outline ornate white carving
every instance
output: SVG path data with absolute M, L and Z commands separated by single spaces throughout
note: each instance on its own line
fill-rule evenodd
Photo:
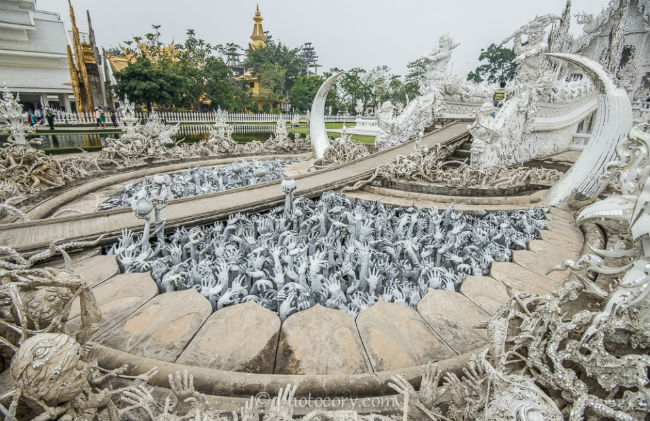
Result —
M 487 99 L 491 91 L 485 83 L 477 84 L 470 82 L 459 76 L 449 74 L 447 67 L 453 51 L 459 44 L 447 35 L 442 35 L 439 40 L 437 46 L 432 53 L 422 58 L 427 66 L 426 76 L 420 88 L 421 95 L 412 100 L 401 110 L 389 101 L 382 104 L 376 112 L 380 132 L 376 137 L 375 143 L 379 150 L 387 149 L 423 134 L 425 128 L 432 125 L 435 117 L 441 117 L 446 113 L 459 114 L 468 113 L 465 102 L 475 103 Z M 448 101 L 456 102 L 447 109 Z M 473 109 L 476 104 L 470 104 L 468 108 Z
M 4 120 L 4 123 L 9 132 L 8 142 L 13 145 L 24 146 L 28 146 L 26 134 L 34 131 L 33 127 L 29 126 L 25 123 L 25 117 L 22 104 L 19 101 L 19 93 L 14 97 L 5 83 L 2 93 L 2 98 L 0 101 L 0 119 Z

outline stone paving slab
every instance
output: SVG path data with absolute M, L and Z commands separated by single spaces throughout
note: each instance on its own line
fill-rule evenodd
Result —
M 433 329 L 437 333 L 460 355 L 485 345 L 487 336 L 484 330 L 474 329 L 474 326 L 483 320 L 488 318 L 488 314 L 482 310 L 463 295 L 454 291 L 438 290 L 430 290 L 418 304 L 417 310 Z
M 248 302 L 224 308 L 216 312 L 209 317 L 175 362 L 182 364 L 231 371 L 272 374 L 281 323 L 277 315 L 252 301 Z
M 429 362 L 442 360 L 456 356 L 455 352 L 438 337 L 419 313 L 410 307 L 402 304 L 390 303 L 380 300 L 370 307 L 364 310 L 357 316 L 356 323 L 365 349 L 374 371 L 384 371 L 427 364 Z
M 348 314 L 342 311 L 326 308 L 318 304 L 308 309 L 294 314 L 285 320 L 282 326 L 275 366 L 275 374 L 354 374 L 370 372 L 372 370 L 365 353 L 354 319 Z
M 102 318 L 97 334 L 101 334 L 109 328 L 124 320 L 141 306 L 158 294 L 158 288 L 148 272 L 146 273 L 130 273 L 117 275 L 91 289 L 100 308 Z M 69 321 L 66 326 L 66 331 L 71 332 L 81 324 L 80 316 L 79 299 L 76 299 L 71 307 Z
M 542 254 L 552 257 L 561 262 L 567 259 L 575 259 L 579 256 L 581 249 L 579 249 L 572 244 L 561 245 L 547 241 L 541 240 L 532 240 L 528 242 L 528 250 L 535 253 Z
M 554 207 L 552 207 L 550 211 L 546 214 L 546 218 L 550 221 L 558 221 L 556 220 L 571 222 L 575 222 L 574 213 Z
M 105 281 L 120 272 L 115 256 L 97 255 L 80 261 L 77 263 L 73 264 L 73 271 L 82 276 L 89 286 L 93 287 Z
M 573 250 L 580 250 L 584 242 L 582 240 L 578 241 L 578 240 L 562 233 L 562 231 L 557 229 L 552 231 L 548 230 L 541 230 L 539 231 L 541 239 L 561 246 Z
M 503 283 L 498 281 L 493 278 L 486 276 L 468 276 L 461 286 L 460 292 L 486 312 L 492 315 L 505 303 L 509 300 L 507 289 Z
M 549 255 L 542 253 L 537 253 L 526 250 L 517 250 L 512 253 L 513 255 L 512 261 L 537 274 L 558 282 L 561 283 L 565 281 L 571 273 L 570 270 L 549 272 L 549 270 L 557 265 L 561 264 L 565 260 L 560 257 Z
M 212 312 L 211 304 L 194 289 L 189 289 L 161 294 L 148 302 L 133 315 L 98 338 L 98 342 L 116 349 L 149 358 L 165 361 L 174 362 L 204 322 Z
M 505 262 L 496 262 L 492 264 L 490 276 L 495 279 L 516 290 L 527 292 L 531 294 L 544 295 L 550 293 L 560 285 L 555 281 L 537 274 L 515 263 Z
M 574 222 L 570 221 L 563 221 L 559 219 L 547 221 L 547 230 L 560 235 L 568 241 L 575 242 L 579 244 L 584 244 L 584 235 L 580 229 L 576 226 Z

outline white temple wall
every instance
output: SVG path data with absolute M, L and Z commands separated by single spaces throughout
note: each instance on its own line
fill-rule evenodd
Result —
M 62 95 L 65 103 L 68 95 L 72 95 L 66 49 L 67 39 L 63 22 L 57 13 L 35 10 L 35 2 L 31 0 L 0 0 L 0 84 L 6 84 L 11 91 L 23 94 L 24 98 L 33 98 L 35 93 L 36 98 L 44 98 L 48 95 Z M 33 101 L 25 101 L 35 105 Z

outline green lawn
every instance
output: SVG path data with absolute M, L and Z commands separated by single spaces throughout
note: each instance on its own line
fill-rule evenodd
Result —
M 351 138 L 361 143 L 374 143 L 375 139 L 373 136 L 354 135 L 350 135 Z M 302 128 L 298 128 L 288 129 L 289 132 L 304 134 L 309 134 L 309 127 L 305 128 L 301 127 Z M 328 132 L 328 136 L 333 137 L 339 137 L 341 133 L 333 132 Z

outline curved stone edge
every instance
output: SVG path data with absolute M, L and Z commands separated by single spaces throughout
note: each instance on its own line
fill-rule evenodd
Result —
M 307 396 L 315 397 L 338 396 L 363 397 L 393 395 L 395 392 L 387 386 L 393 375 L 400 374 L 415 386 L 419 385 L 425 365 L 381 372 L 343 375 L 304 375 L 258 374 L 226 371 L 190 366 L 147 358 L 110 348 L 95 342 L 91 342 L 92 348 L 100 366 L 106 369 L 114 369 L 124 365 L 129 365 L 128 375 L 140 375 L 157 366 L 159 372 L 151 379 L 151 385 L 168 388 L 168 375 L 180 371 L 187 370 L 194 378 L 195 389 L 202 393 L 220 396 L 252 396 L 264 391 L 272 396 L 277 394 L 279 390 L 289 384 L 297 386 L 296 397 Z M 433 363 L 443 371 L 459 374 L 472 355 L 483 350 L 480 348 L 471 352 L 448 359 Z
M 402 197 L 398 195 L 392 195 L 389 193 L 395 192 L 402 193 L 398 190 L 394 190 L 390 192 L 377 192 L 373 189 L 385 189 L 371 186 L 365 186 L 360 190 L 344 192 L 344 194 L 353 199 L 373 201 L 380 201 L 385 204 L 393 206 L 410 207 L 420 206 L 421 208 L 435 206 L 440 209 L 446 209 L 453 203 L 454 209 L 467 212 L 486 211 L 498 211 L 503 210 L 507 211 L 527 208 L 545 206 L 545 204 L 535 198 L 531 199 L 531 201 L 519 204 L 468 204 L 455 201 L 460 197 L 452 196 L 441 196 L 418 194 L 420 196 Z M 535 193 L 541 195 L 543 191 Z M 479 200 L 483 198 L 473 198 Z M 490 200 L 495 198 L 485 198 Z M 527 196 L 520 196 L 524 198 Z
M 33 220 L 44 219 L 57 209 L 85 195 L 106 187 L 133 179 L 155 174 L 181 170 L 197 166 L 211 166 L 232 163 L 242 159 L 248 160 L 255 159 L 268 160 L 292 157 L 308 157 L 309 154 L 302 153 L 300 154 L 247 155 L 224 158 L 218 158 L 212 157 L 207 159 L 197 160 L 189 160 L 178 163 L 168 164 L 160 166 L 151 166 L 133 171 L 111 175 L 97 179 L 92 177 L 84 180 L 79 180 L 81 184 L 75 184 L 59 194 L 53 191 L 51 196 L 45 197 L 44 200 L 32 206 L 26 213 Z

